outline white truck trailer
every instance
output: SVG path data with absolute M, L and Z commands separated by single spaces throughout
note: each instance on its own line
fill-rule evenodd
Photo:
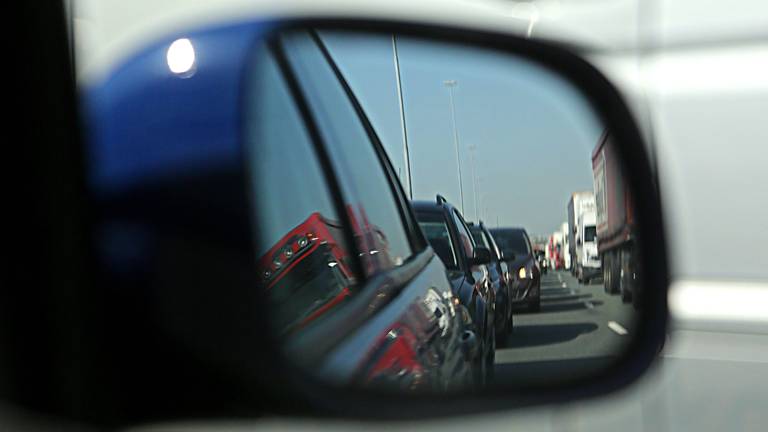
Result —
M 572 265 L 571 271 L 578 278 L 579 282 L 586 283 L 600 275 L 600 259 L 597 253 L 596 234 L 596 216 L 595 197 L 593 193 L 589 191 L 573 193 L 568 203 L 569 233 L 569 247 L 568 252 L 571 257 Z

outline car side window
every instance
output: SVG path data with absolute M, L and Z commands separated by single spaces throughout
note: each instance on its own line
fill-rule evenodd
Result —
M 323 54 L 320 43 L 307 32 L 298 32 L 284 36 L 282 41 L 287 57 L 296 74 L 330 156 L 333 167 L 338 174 L 347 206 L 346 210 L 353 224 L 357 245 L 366 274 L 370 275 L 400 265 L 413 254 L 409 236 L 403 222 L 403 212 L 395 198 L 394 189 L 370 138 L 353 104 L 329 62 Z
M 498 258 L 502 255 L 501 254 L 500 250 L 495 240 L 490 234 L 488 231 L 483 231 L 483 235 L 490 250 L 495 259 L 500 259 Z
M 475 225 L 469 229 L 476 244 L 491 249 L 487 242 L 485 238 L 481 228 Z
M 458 268 L 458 262 L 456 253 L 446 221 L 442 213 L 437 213 L 425 212 L 418 215 L 419 224 L 432 248 L 448 269 L 454 269 Z
M 251 96 L 247 98 L 246 133 L 246 151 L 252 180 L 251 187 L 254 212 L 257 265 L 262 288 L 272 304 L 274 324 L 278 331 L 288 334 L 330 314 L 354 293 L 358 278 L 352 268 L 355 255 L 345 240 L 345 232 L 311 141 L 300 114 L 278 66 L 268 50 L 263 47 L 256 59 Z
M 456 210 L 454 210 L 452 215 L 456 224 L 459 236 L 459 240 L 467 258 L 472 258 L 474 254 L 475 243 L 467 227 L 460 216 Z

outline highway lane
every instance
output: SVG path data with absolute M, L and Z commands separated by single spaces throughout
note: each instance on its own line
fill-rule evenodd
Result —
M 559 382 L 573 376 L 582 376 L 592 370 L 602 369 L 620 354 L 632 336 L 634 312 L 631 305 L 622 303 L 620 296 L 605 294 L 602 283 L 594 282 L 589 285 L 580 284 L 568 271 L 551 271 L 541 277 L 541 311 L 537 313 L 515 312 L 513 332 L 497 346 L 495 374 L 498 382 L 514 382 L 520 385 L 535 383 L 539 385 L 544 381 Z

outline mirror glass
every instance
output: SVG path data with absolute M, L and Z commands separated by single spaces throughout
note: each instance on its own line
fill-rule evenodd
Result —
M 556 385 L 595 376 L 622 356 L 632 338 L 641 293 L 633 204 L 611 134 L 581 92 L 562 77 L 532 60 L 495 50 L 400 35 L 308 30 L 285 32 L 254 48 L 248 68 L 243 118 L 260 289 L 269 305 L 271 328 L 283 345 L 287 358 L 308 374 L 335 385 L 362 386 L 390 391 L 434 392 L 479 391 L 491 385 L 518 388 Z M 475 259 L 483 249 L 490 252 L 490 261 Z

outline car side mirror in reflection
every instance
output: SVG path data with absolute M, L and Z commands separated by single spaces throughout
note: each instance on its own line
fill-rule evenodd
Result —
M 167 37 L 131 58 L 97 86 L 87 89 L 88 149 L 92 186 L 98 197 L 98 226 L 93 230 L 110 306 L 123 309 L 106 329 L 117 382 L 130 384 L 115 411 L 157 414 L 173 400 L 173 416 L 212 412 L 242 416 L 253 398 L 276 398 L 258 408 L 267 411 L 285 407 L 304 413 L 361 418 L 410 418 L 471 412 L 593 396 L 623 387 L 648 368 L 665 333 L 667 262 L 657 187 L 640 133 L 619 93 L 587 62 L 560 47 L 515 36 L 430 25 L 337 20 L 238 23 Z M 500 258 L 509 263 L 467 276 L 465 266 L 491 264 L 490 249 L 505 249 Z M 595 226 L 597 242 L 576 241 L 570 226 Z M 465 220 L 497 221 L 474 241 Z M 546 173 L 546 187 L 530 180 Z M 170 58 L 180 52 L 188 67 Z
M 474 248 L 474 255 L 471 261 L 471 265 L 483 265 L 491 263 L 491 257 L 490 250 L 484 247 L 478 246 Z

